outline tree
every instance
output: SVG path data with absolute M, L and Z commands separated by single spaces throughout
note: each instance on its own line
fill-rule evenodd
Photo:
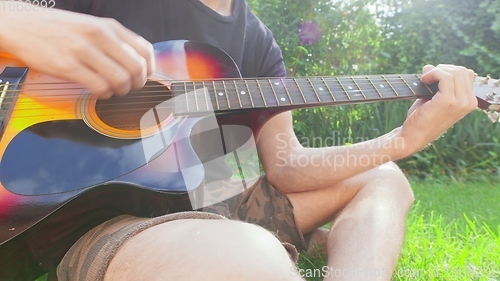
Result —
M 423 64 L 431 62 L 464 65 L 483 75 L 497 73 L 500 77 L 500 54 L 499 50 L 500 34 L 500 2 L 492 0 L 414 0 L 401 5 L 399 12 L 382 18 L 384 37 L 388 39 L 383 41 L 383 48 L 391 57 L 383 67 L 385 71 L 406 72 L 416 72 Z

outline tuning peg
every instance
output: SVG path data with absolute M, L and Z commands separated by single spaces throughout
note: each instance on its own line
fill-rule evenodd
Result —
M 483 80 L 482 78 L 482 82 L 485 84 L 489 84 L 488 83 L 491 78 L 490 74 L 489 76 L 488 74 Z
M 491 93 L 490 93 L 486 95 L 487 99 L 493 101 L 497 103 L 500 102 L 500 94 L 499 94 L 495 92 Z
M 493 123 L 499 122 L 500 124 L 500 113 L 498 112 L 483 110 L 483 111 L 489 118 Z
M 500 87 L 500 80 L 496 80 L 494 83 L 494 85 L 498 87 L 499 85 Z

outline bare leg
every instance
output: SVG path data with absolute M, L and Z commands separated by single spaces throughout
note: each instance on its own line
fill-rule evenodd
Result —
M 335 218 L 327 242 L 329 274 L 325 274 L 325 280 L 389 280 L 394 269 L 404 237 L 406 216 L 413 202 L 413 194 L 408 182 L 397 166 L 391 163 L 371 170 L 349 179 L 338 183 L 330 188 L 301 193 L 288 194 L 294 206 L 294 214 L 303 233 L 307 233 Z
M 105 281 L 114 280 L 208 280 L 302 280 L 285 250 L 281 244 L 272 234 L 260 227 L 242 222 L 221 220 L 178 220 L 165 223 L 146 230 L 133 237 L 122 246 L 112 260 L 105 276 Z

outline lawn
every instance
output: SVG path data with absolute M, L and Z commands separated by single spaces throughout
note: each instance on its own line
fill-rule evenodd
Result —
M 409 216 L 406 240 L 393 280 L 439 280 L 468 281 L 473 280 L 500 281 L 500 185 L 498 181 L 489 183 L 438 183 L 428 181 L 413 184 L 416 199 L 416 203 Z M 323 262 L 322 258 L 317 256 L 301 256 L 300 267 L 304 269 L 321 269 Z M 322 280 L 319 273 L 306 280 Z

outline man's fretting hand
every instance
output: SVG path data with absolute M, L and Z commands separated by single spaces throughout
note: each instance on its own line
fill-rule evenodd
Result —
M 423 69 L 422 81 L 427 84 L 432 84 L 438 82 L 439 91 L 429 100 L 417 100 L 408 112 L 408 116 L 401 128 L 400 132 L 405 141 L 405 149 L 410 154 L 417 151 L 436 139 L 455 123 L 472 111 L 477 108 L 478 103 L 473 91 L 473 87 L 475 76 L 475 72 L 464 67 L 451 65 L 439 65 L 435 67 L 431 65 L 427 65 Z

